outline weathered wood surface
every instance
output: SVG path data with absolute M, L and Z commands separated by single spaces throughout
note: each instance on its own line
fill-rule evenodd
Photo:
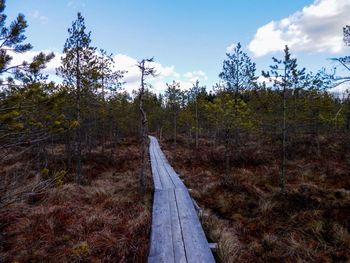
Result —
M 155 190 L 153 208 L 150 253 L 148 259 L 148 263 L 156 263 L 161 262 L 172 263 L 183 262 L 194 263 L 215 262 L 215 261 L 201 225 L 191 198 L 185 186 L 172 167 L 170 166 L 155 137 L 150 136 L 150 157 Z

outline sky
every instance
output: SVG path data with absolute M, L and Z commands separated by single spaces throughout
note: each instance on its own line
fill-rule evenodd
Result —
M 7 24 L 20 13 L 25 15 L 29 26 L 26 31 L 27 40 L 35 47 L 31 52 L 15 57 L 14 61 L 28 60 L 40 51 L 55 51 L 56 57 L 48 66 L 47 73 L 54 74 L 55 67 L 59 66 L 64 44 L 68 36 L 67 31 L 80 11 L 84 17 L 87 28 L 91 33 L 92 45 L 114 54 L 117 69 L 127 70 L 125 89 L 131 91 L 138 88 L 140 75 L 135 65 L 140 59 L 154 57 L 156 62 L 154 65 L 159 73 L 158 77 L 149 80 L 155 92 L 165 91 L 166 82 L 179 81 L 183 89 L 189 89 L 197 79 L 209 89 L 220 80 L 218 76 L 226 55 L 238 42 L 257 65 L 257 76 L 263 70 L 267 70 L 272 62 L 272 57 L 281 58 L 284 46 L 288 44 L 293 55 L 298 59 L 299 65 L 315 73 L 323 67 L 331 69 L 336 66 L 329 58 L 343 56 L 350 53 L 350 47 L 346 47 L 342 40 L 342 27 L 350 23 L 350 0 L 241 0 L 203 0 L 199 1 L 179 0 L 170 1 L 154 0 L 107 0 L 101 1 L 83 0 L 7 0 L 5 12 L 8 16 Z M 51 77 L 58 81 L 57 77 Z

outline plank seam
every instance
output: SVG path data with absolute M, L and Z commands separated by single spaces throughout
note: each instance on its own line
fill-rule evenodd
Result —
M 157 157 L 155 154 L 154 149 L 154 147 L 152 147 L 153 155 L 154 155 L 154 159 L 156 164 L 156 168 L 158 175 L 161 185 L 162 189 L 164 188 L 164 183 L 162 179 L 161 178 L 159 171 L 159 167 Z
M 188 262 L 187 253 L 185 243 L 183 231 L 182 221 L 180 219 L 179 210 L 178 206 L 177 197 L 175 189 L 173 190 L 174 192 L 175 200 L 177 212 L 177 214 L 180 226 L 181 232 L 181 238 L 184 245 L 184 250 L 186 261 L 187 262 Z

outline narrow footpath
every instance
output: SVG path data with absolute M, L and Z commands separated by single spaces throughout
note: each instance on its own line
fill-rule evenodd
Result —
M 148 263 L 156 263 L 160 262 L 173 263 L 183 262 L 198 263 L 208 263 L 215 262 L 214 258 L 206 238 L 193 203 L 188 191 L 186 187 L 173 169 L 169 164 L 165 156 L 161 150 L 158 142 L 155 137 L 150 136 L 150 155 L 153 179 L 155 192 L 153 205 L 150 253 L 148 259 Z

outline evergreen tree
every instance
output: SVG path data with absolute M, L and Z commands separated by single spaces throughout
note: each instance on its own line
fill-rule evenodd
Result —
M 19 14 L 15 20 L 11 23 L 9 27 L 5 26 L 7 16 L 4 14 L 5 6 L 5 0 L 0 0 L 0 42 L 1 40 L 0 49 L 0 74 L 9 73 L 15 74 L 18 70 L 25 69 L 28 65 L 27 61 L 17 65 L 10 65 L 13 58 L 9 53 L 12 52 L 17 53 L 23 53 L 32 49 L 32 45 L 28 43 L 22 43 L 26 40 L 25 31 L 28 25 L 23 14 Z M 11 83 L 12 76 L 8 76 Z M 1 83 L 4 84 L 2 79 Z
M 34 57 L 31 62 L 24 61 L 16 65 L 11 64 L 13 59 L 12 54 L 22 54 L 32 49 L 32 45 L 28 43 L 24 43 L 26 39 L 25 32 L 27 25 L 24 15 L 19 14 L 9 27 L 5 26 L 7 16 L 4 13 L 6 5 L 4 0 L 0 0 L 0 97 L 1 101 L 0 106 L 0 140 L 7 140 L 1 145 L 8 148 L 12 145 L 22 145 L 24 141 L 33 143 L 41 141 L 41 134 L 29 132 L 29 128 L 35 122 L 29 122 L 28 113 L 35 111 L 36 104 L 27 97 L 36 98 L 43 102 L 49 97 L 48 91 L 53 85 L 48 86 L 44 83 L 47 78 L 42 72 L 48 62 L 54 57 L 53 53 L 48 54 L 40 53 Z
M 120 89 L 123 83 L 121 81 L 125 72 L 124 71 L 116 70 L 114 69 L 115 63 L 112 57 L 112 54 L 108 54 L 105 50 L 101 49 L 100 50 L 99 54 L 95 55 L 94 76 L 96 83 L 95 82 L 96 89 L 101 91 L 100 96 L 99 115 L 99 119 L 102 125 L 102 131 L 98 132 L 101 136 L 102 141 L 101 143 L 102 149 L 102 153 L 104 152 L 106 140 L 106 134 L 108 131 L 106 128 L 107 108 L 106 97 L 106 91 L 114 92 Z
M 231 133 L 233 133 L 234 139 L 234 150 L 237 155 L 239 143 L 239 125 L 240 113 L 239 109 L 240 105 L 240 93 L 246 90 L 254 87 L 257 77 L 255 77 L 256 66 L 254 64 L 246 53 L 242 51 L 241 45 L 239 42 L 234 49 L 232 53 L 226 53 L 227 59 L 223 63 L 223 67 L 222 72 L 218 75 L 223 81 L 224 94 L 230 94 L 231 98 L 233 98 L 233 109 L 232 116 L 226 116 L 229 118 L 233 118 L 234 122 L 234 125 L 230 125 L 226 127 L 225 132 L 225 138 L 226 174 L 226 178 L 228 178 L 230 169 L 230 159 L 231 137 Z
M 345 108 L 346 128 L 346 129 L 349 133 L 350 129 L 350 92 L 348 88 L 346 91 L 346 97 L 344 101 Z M 344 69 L 350 74 L 350 56 L 345 56 L 343 57 L 337 58 L 333 58 L 333 60 L 339 63 L 342 67 Z M 331 78 L 331 79 L 334 83 L 334 87 L 345 84 L 350 82 L 350 75 L 334 77 L 334 75 L 329 77 Z M 348 47 L 350 47 L 350 26 L 348 25 L 343 28 L 343 38 L 344 44 Z
M 200 112 L 199 114 L 199 109 L 201 105 L 201 93 L 205 92 L 205 87 L 200 87 L 199 85 L 199 81 L 197 80 L 195 84 L 193 86 L 189 91 L 190 97 L 190 102 L 193 101 L 194 103 L 195 131 L 195 145 L 196 149 L 198 149 L 199 143 L 199 118 Z
M 284 52 L 284 56 L 283 60 L 279 60 L 273 56 L 274 65 L 270 66 L 270 71 L 268 72 L 263 71 L 262 74 L 264 77 L 269 78 L 271 82 L 273 82 L 276 88 L 282 89 L 282 148 L 280 183 L 281 191 L 284 192 L 285 188 L 286 153 L 287 133 L 287 94 L 288 90 L 292 89 L 298 85 L 300 81 L 304 80 L 305 76 L 305 69 L 298 70 L 297 59 L 291 57 L 288 46 L 285 46 Z
M 181 103 L 183 98 L 183 94 L 180 88 L 180 83 L 175 81 L 174 80 L 171 84 L 167 83 L 166 82 L 167 88 L 165 92 L 166 103 L 168 110 L 172 116 L 173 122 L 173 137 L 174 149 L 176 155 L 177 137 L 177 120 L 181 107 Z
M 242 51 L 242 48 L 239 42 L 234 49 L 232 53 L 226 53 L 227 59 L 223 63 L 223 67 L 222 72 L 218 75 L 224 82 L 226 86 L 226 90 L 231 92 L 235 94 L 235 98 L 238 98 L 238 94 L 246 89 L 253 88 L 255 84 L 257 77 L 255 76 L 256 66 L 245 52 Z
M 77 13 L 77 19 L 72 23 L 72 27 L 68 29 L 69 36 L 65 44 L 63 52 L 64 55 L 61 62 L 62 66 L 58 68 L 57 72 L 59 76 L 63 77 L 65 83 L 71 90 L 75 97 L 75 119 L 77 123 L 75 130 L 75 152 L 77 165 L 76 170 L 77 175 L 75 180 L 79 183 L 83 183 L 82 166 L 82 127 L 81 104 L 84 93 L 92 86 L 93 80 L 93 70 L 95 61 L 94 58 L 95 48 L 91 47 L 91 37 L 90 39 L 91 32 L 86 32 L 86 28 L 84 19 L 81 13 Z

